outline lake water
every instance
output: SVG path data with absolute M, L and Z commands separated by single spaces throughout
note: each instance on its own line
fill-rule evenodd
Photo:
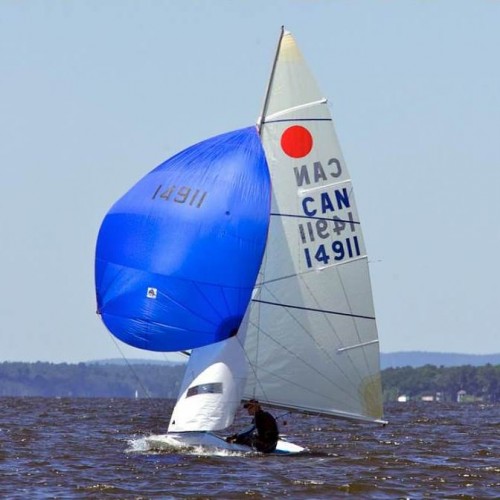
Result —
M 0 398 L 0 498 L 216 498 L 220 499 L 273 498 L 313 499 L 318 498 L 500 498 L 500 406 L 482 404 L 400 403 L 386 406 L 386 416 L 391 422 L 385 427 L 309 416 L 287 415 L 280 419 L 281 430 L 292 441 L 309 448 L 308 452 L 300 456 L 223 455 L 205 455 L 198 453 L 160 453 L 148 450 L 144 436 L 165 433 L 173 402 L 163 400 Z M 243 411 L 237 420 L 238 425 L 246 425 L 248 420 Z

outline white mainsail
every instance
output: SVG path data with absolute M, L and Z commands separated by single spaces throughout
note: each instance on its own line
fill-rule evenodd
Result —
M 366 252 L 350 178 L 342 155 L 328 107 L 290 33 L 284 31 L 281 37 L 260 123 L 260 131 L 271 175 L 272 189 L 271 221 L 266 249 L 254 298 L 251 305 L 245 350 L 251 368 L 244 395 L 275 406 L 370 421 L 382 421 L 382 405 L 378 340 Z

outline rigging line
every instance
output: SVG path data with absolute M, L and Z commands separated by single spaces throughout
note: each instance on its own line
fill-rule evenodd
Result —
M 153 399 L 147 388 L 145 386 L 135 370 L 132 365 L 124 354 L 119 345 L 117 341 L 111 333 L 109 333 L 110 336 L 117 349 L 121 355 L 126 364 L 128 368 L 134 376 L 142 389 L 147 398 L 148 399 L 152 401 Z
M 335 270 L 339 279 L 345 300 L 351 313 L 352 314 L 352 309 L 347 292 L 342 279 L 339 267 L 336 267 Z M 357 369 L 351 356 L 347 356 L 352 369 L 350 373 L 356 374 L 358 383 L 362 383 L 363 379 L 361 371 Z M 343 344 L 336 330 L 335 326 L 328 315 L 325 315 L 325 319 L 332 329 L 337 339 L 341 345 Z M 357 382 L 354 380 L 342 369 L 337 361 L 330 356 L 330 358 L 335 365 L 339 367 L 344 376 L 353 384 Z M 315 296 L 302 276 L 298 276 L 303 284 L 309 292 L 312 299 L 317 305 L 318 303 Z M 356 316 L 352 315 L 352 323 L 358 339 L 361 344 L 360 334 L 357 323 L 355 320 Z M 367 358 L 367 354 L 365 349 L 363 349 L 363 355 L 367 372 L 372 373 L 368 369 L 370 365 Z M 374 316 L 372 320 L 376 320 Z M 337 354 L 341 354 L 339 353 L 337 350 Z
M 339 365 L 337 361 L 339 359 L 334 359 L 329 351 L 322 345 L 318 341 L 308 330 L 300 321 L 300 320 L 291 313 L 291 311 L 287 310 L 288 313 L 293 320 L 298 324 L 313 343 L 326 357 L 332 364 L 338 367 L 340 372 L 344 375 L 345 379 L 353 383 L 350 379 L 344 372 L 344 371 Z M 335 334 L 340 344 L 340 338 L 339 338 L 335 328 L 330 321 L 327 321 L 330 326 Z M 304 283 L 312 298 L 316 301 L 315 297 L 305 283 Z M 274 294 L 268 289 L 268 293 L 278 300 Z M 334 385 L 336 384 L 327 378 L 328 381 Z M 327 320 L 329 315 L 324 315 Z
M 228 318 L 231 314 L 232 316 L 233 311 L 227 298 L 226 295 L 225 291 L 227 290 L 227 287 L 226 287 L 219 285 L 220 291 L 226 310 L 226 311 Z M 238 302 L 242 302 L 241 301 L 242 288 L 237 287 L 238 293 Z M 222 317 L 222 313 L 221 311 L 221 315 Z
M 291 380 L 270 370 L 260 367 L 259 371 L 273 376 L 273 377 L 294 387 L 305 391 L 309 394 L 314 394 L 322 399 L 331 405 L 331 401 L 327 395 L 323 394 L 316 390 L 312 387 L 303 385 L 298 383 Z M 357 403 L 357 401 L 352 394 L 344 392 L 344 394 L 350 397 L 353 401 Z M 329 383 L 332 381 L 327 379 Z M 265 396 L 268 400 L 267 396 Z
M 209 319 L 206 315 L 202 315 L 201 313 L 196 311 L 189 308 L 185 305 L 173 300 L 169 295 L 159 290 L 158 294 L 166 298 L 194 316 L 195 317 L 207 322 L 211 325 L 216 326 L 216 321 Z M 194 286 L 201 297 L 202 297 L 218 319 L 222 319 L 222 314 L 215 306 L 210 300 L 200 285 L 203 284 L 211 284 L 209 283 L 201 283 L 196 281 L 190 280 L 182 280 L 190 282 Z M 222 295 L 227 311 L 231 311 L 228 302 L 227 304 L 227 299 L 224 293 L 224 287 L 218 286 L 222 291 L 221 295 Z M 211 285 L 215 287 L 217 285 Z
M 183 310 L 188 312 L 194 316 L 214 326 L 216 325 L 216 323 L 198 313 L 198 312 L 175 300 L 171 296 L 160 289 L 158 289 L 158 295 L 165 298 Z M 182 280 L 185 281 L 189 281 L 194 284 L 196 288 L 200 294 L 207 302 L 209 306 L 211 306 L 215 313 L 218 312 L 213 308 L 212 304 L 208 301 L 207 297 L 204 295 L 199 287 L 199 283 L 191 280 Z
M 269 400 L 267 393 L 257 373 L 256 367 L 259 366 L 260 340 L 261 337 L 260 332 L 262 332 L 260 325 L 261 321 L 261 308 L 259 303 L 255 305 L 251 305 L 250 310 L 246 313 L 248 314 L 247 321 L 247 327 L 245 333 L 245 344 L 247 340 L 248 325 L 252 325 L 256 329 L 255 342 L 255 353 L 254 360 L 251 360 L 249 355 L 239 337 L 238 338 L 249 367 L 251 369 L 255 383 L 252 391 L 252 395 L 255 399 L 256 393 L 256 387 L 258 386 L 260 392 L 266 400 Z M 262 264 L 258 274 L 261 282 L 264 277 L 266 265 L 267 265 L 267 252 L 264 253 Z M 262 286 L 256 284 L 255 297 L 260 297 L 262 290 Z M 250 316 L 251 311 L 255 312 L 256 318 L 256 322 L 251 321 Z
M 292 279 L 299 276 L 301 277 L 321 271 L 328 268 L 344 266 L 356 261 L 368 259 L 366 255 L 360 255 L 359 257 L 353 258 L 349 260 L 344 262 L 340 262 L 320 267 L 321 268 L 313 268 L 296 272 L 292 274 L 286 275 L 260 282 L 256 282 L 255 287 L 260 287 L 272 283 L 289 279 Z M 300 247 L 298 247 L 297 253 L 300 253 Z
M 257 358 L 254 363 L 250 358 L 245 348 L 244 347 L 244 343 L 242 343 L 240 339 L 239 341 L 246 359 L 248 365 L 253 374 L 253 377 L 255 381 L 255 385 L 259 387 L 260 391 L 264 396 L 265 400 L 269 399 L 257 373 L 256 368 L 258 365 Z M 252 395 L 252 399 L 256 399 L 256 389 L 254 385 L 251 396 Z M 258 333 L 261 330 L 255 325 L 254 325 Z M 256 355 L 258 358 L 258 347 L 256 350 Z M 257 339 L 260 335 L 256 335 Z M 258 344 L 258 339 L 257 343 Z
M 269 334 L 263 330 L 259 329 L 260 332 L 272 342 L 278 346 L 284 351 L 317 374 L 322 378 L 335 387 L 348 398 L 352 399 L 355 403 L 357 401 L 353 394 L 347 391 L 345 387 L 337 384 L 337 382 L 331 379 L 321 372 L 313 365 L 307 362 L 286 346 L 278 341 Z M 308 391 L 309 392 L 313 392 L 325 398 L 327 397 L 317 392 L 312 388 L 303 386 L 271 371 L 265 369 L 265 367 L 259 365 L 259 370 L 273 375 L 273 376 L 294 386 Z M 298 322 L 296 318 L 292 316 L 292 317 L 304 330 L 307 334 L 307 330 Z
M 140 317 L 134 316 L 127 316 L 126 314 L 122 315 L 114 314 L 109 314 L 109 312 L 106 316 L 116 318 L 124 318 L 132 320 L 142 324 L 148 327 L 148 330 L 152 325 L 161 326 L 165 326 L 164 323 L 157 321 L 147 320 Z M 184 332 L 188 331 L 185 328 L 173 326 L 174 325 L 169 325 L 170 328 L 179 332 Z M 143 334 L 142 336 L 138 332 L 134 336 L 143 341 L 147 341 L 147 337 Z
M 354 200 L 354 204 L 355 202 L 354 188 L 352 182 L 351 180 L 349 192 L 348 198 Z M 358 220 L 358 224 L 361 224 L 360 220 L 359 222 Z M 359 218 L 359 213 L 358 216 Z
M 207 285 L 221 289 L 221 295 L 227 311 L 231 313 L 231 307 L 227 300 L 225 293 L 225 289 L 230 288 L 218 285 L 190 280 L 185 280 L 192 283 L 200 295 L 211 309 L 218 319 L 222 319 L 223 315 L 221 311 L 217 309 L 215 305 L 211 301 L 200 285 Z M 184 309 L 199 318 L 214 326 L 216 325 L 216 321 L 208 319 L 208 318 L 194 311 L 179 303 L 176 303 Z M 233 288 L 237 288 L 241 294 L 244 288 L 240 287 L 230 287 Z M 162 294 L 171 300 L 166 294 Z
M 300 271 L 292 274 L 286 275 L 260 282 L 255 283 L 255 287 L 259 287 L 285 280 L 294 278 L 299 276 L 301 277 L 306 276 L 310 274 L 316 273 L 332 267 L 337 267 L 344 266 L 350 263 L 355 261 L 367 259 L 366 255 L 361 255 L 360 257 L 354 258 L 348 261 L 344 262 L 340 262 L 332 264 L 318 268 L 313 268 L 305 270 Z
M 247 333 L 248 327 L 246 331 L 238 330 L 238 334 L 234 338 L 242 352 L 248 367 L 248 366 L 254 371 L 254 375 L 256 379 L 256 375 L 252 365 L 249 360 L 248 355 L 245 349 L 245 345 Z M 243 378 L 243 385 L 245 386 L 247 382 L 248 378 L 246 375 L 243 377 L 239 376 L 240 381 Z M 242 396 L 237 402 L 238 406 L 242 403 L 240 402 L 245 399 L 243 393 Z M 240 326 L 240 330 L 245 320 L 248 326 L 249 320 L 243 319 L 242 324 Z M 253 398 L 248 398 L 251 399 Z
M 266 399 L 267 397 L 266 393 L 257 375 L 255 368 L 257 365 L 257 363 L 252 362 L 245 348 L 247 332 L 246 330 L 243 335 L 238 334 L 235 338 L 246 360 L 247 364 L 253 373 L 253 375 L 257 385 L 259 385 L 260 390 Z M 252 393 L 252 397 L 255 399 L 256 394 L 255 393 L 255 387 Z M 250 324 L 250 321 L 248 317 L 247 324 Z M 192 379 L 190 383 L 192 383 Z M 257 337 L 258 340 L 258 334 Z M 240 403 L 240 401 L 237 402 Z
M 307 329 L 287 308 L 287 312 L 290 316 L 299 326 L 311 340 L 326 356 L 328 360 L 332 362 L 334 365 L 338 366 L 337 360 L 334 360 L 321 344 L 320 346 L 307 330 Z M 306 362 L 297 356 L 296 353 L 290 352 L 288 348 L 282 345 L 261 329 L 260 325 L 254 325 L 257 329 L 258 332 L 262 332 L 262 335 L 268 337 L 272 343 L 273 342 L 289 353 L 299 361 L 308 366 Z M 319 372 L 313 367 L 309 366 L 309 368 L 318 373 L 322 377 L 326 379 L 329 383 L 338 388 L 340 392 L 344 393 L 348 397 L 355 399 L 352 394 L 345 392 L 343 387 L 339 387 L 335 382 L 323 374 Z M 264 303 L 283 306 L 282 304 L 265 301 L 254 298 L 253 303 Z M 277 300 L 273 293 L 266 286 L 266 290 Z M 257 335 L 257 342 L 259 342 L 261 335 Z M 256 356 L 258 357 L 259 348 L 257 350 Z M 340 372 L 345 376 L 345 375 L 341 369 Z M 297 309 L 307 309 L 305 308 L 301 308 L 297 307 Z M 318 308 L 319 313 L 323 311 Z M 259 308 L 259 318 L 260 316 L 260 306 Z M 345 377 L 346 381 L 350 378 Z M 265 265 L 261 267 L 264 269 Z M 255 380 L 258 380 L 257 376 Z M 252 363 L 250 363 L 251 367 Z
M 262 123 L 265 119 L 270 99 L 271 89 L 273 83 L 278 60 L 280 53 L 282 41 L 284 36 L 285 32 L 284 26 L 281 26 L 281 30 L 274 59 L 270 76 L 267 88 L 264 102 L 262 112 L 257 124 L 257 129 L 260 136 L 261 134 Z
M 211 302 L 207 295 L 204 292 L 200 286 L 200 283 L 194 281 L 192 282 L 194 285 L 198 292 L 205 301 L 207 304 L 219 319 L 222 319 L 222 315 L 217 309 Z M 201 316 L 201 314 L 197 314 L 198 317 L 206 321 L 211 324 L 216 325 L 216 321 L 211 321 Z
M 261 392 L 265 395 L 265 392 L 259 378 L 258 378 L 256 369 L 257 363 L 258 362 L 252 362 L 248 354 L 244 348 L 244 351 L 245 357 L 249 367 L 253 374 L 253 377 L 255 381 L 255 384 L 259 386 Z M 256 399 L 256 390 L 254 386 L 251 394 L 253 399 Z M 257 331 L 259 331 L 258 328 Z
M 271 212 L 269 216 L 286 217 L 302 219 L 322 220 L 331 222 L 335 222 L 339 223 L 340 222 L 352 224 L 361 224 L 360 221 L 351 220 L 332 217 L 332 218 L 328 217 L 308 216 L 306 215 L 290 214 Z
M 353 385 L 357 383 L 352 380 L 350 376 L 345 371 L 338 362 L 338 358 L 336 359 L 328 352 L 326 352 L 327 356 L 335 366 L 337 366 L 346 379 L 350 381 Z M 332 322 L 329 315 L 325 313 L 324 317 L 334 334 L 339 344 L 342 345 L 342 341 L 339 335 L 335 326 L 334 322 Z M 311 298 L 317 305 L 318 303 L 317 298 L 301 275 L 299 277 L 303 285 L 308 291 Z M 361 375 L 358 370 L 356 370 L 352 359 L 349 355 L 348 358 L 353 372 L 358 375 L 358 381 L 361 382 L 362 380 Z M 338 276 L 339 274 L 338 268 L 336 269 Z M 345 296 L 345 289 L 344 294 Z
M 245 355 L 254 373 L 254 378 L 259 386 L 262 393 L 267 398 L 266 392 L 263 387 L 254 368 L 254 363 L 256 367 L 258 365 L 260 348 L 259 349 L 260 341 L 260 335 L 256 335 L 256 342 L 255 359 L 253 364 L 244 348 Z M 264 278 L 265 273 L 265 269 L 267 265 L 267 252 L 265 252 L 263 257 L 263 261 L 261 267 L 259 271 L 260 281 Z M 261 310 L 260 305 L 257 308 L 257 324 L 252 323 L 257 330 L 257 333 L 261 331 L 260 325 L 261 321 Z M 260 297 L 262 291 L 262 287 L 260 285 L 256 292 L 255 296 Z M 248 320 L 249 325 L 251 323 L 249 315 Z
M 296 273 L 276 278 L 263 281 L 256 283 L 255 287 L 259 286 L 259 287 L 272 283 L 296 277 L 297 275 Z
M 117 272 L 113 277 L 112 279 L 108 281 L 108 283 L 106 287 L 99 295 L 101 298 L 106 296 L 108 292 L 112 285 L 114 285 L 117 280 L 120 276 L 125 270 L 125 266 L 118 266 L 119 268 Z M 98 306 L 96 312 L 96 313 L 100 315 L 101 315 L 101 312 Z M 116 266 L 118 265 L 114 264 L 112 265 Z M 98 259 L 101 260 L 103 259 Z
M 266 301 L 258 299 L 252 299 L 252 302 L 257 302 L 273 306 L 283 307 L 285 308 L 303 310 L 311 312 L 316 312 L 326 314 L 356 318 L 362 319 L 375 320 L 376 318 L 372 316 L 368 316 L 357 314 L 347 313 L 329 310 L 312 308 L 287 304 L 282 304 L 284 303 Z
M 260 328 L 258 330 L 272 342 L 273 342 L 286 352 L 309 368 L 331 384 L 350 397 L 353 397 L 351 393 L 346 392 L 344 387 L 337 384 L 337 382 L 331 379 L 323 373 L 319 371 L 316 367 L 311 365 L 299 356 L 296 352 L 292 351 L 286 346 L 282 344 L 276 339 L 268 333 Z M 321 345 L 317 341 L 300 321 L 287 309 L 287 314 L 291 317 L 310 339 L 319 349 L 322 352 L 327 355 L 325 356 L 336 365 L 337 364 L 331 357 L 327 350 Z M 268 289 L 268 293 L 273 294 Z M 350 380 L 347 376 L 345 380 Z
M 332 356 L 330 352 L 326 351 L 322 346 L 319 347 L 325 352 L 327 356 L 334 365 L 338 367 L 339 370 L 345 378 L 345 379 L 350 381 L 354 384 L 355 382 L 351 380 L 349 376 L 338 362 L 338 358 Z M 335 325 L 331 320 L 329 315 L 323 315 L 326 321 L 330 327 L 336 338 L 339 344 L 342 345 L 342 341 L 336 328 Z M 298 276 L 301 280 L 302 284 L 309 293 L 310 297 L 318 304 L 318 302 L 314 294 L 302 276 Z M 363 381 L 362 380 L 361 376 L 358 372 L 358 370 L 354 369 L 354 372 L 358 374 L 359 382 Z M 355 368 L 352 358 L 349 356 L 348 358 L 350 362 L 352 368 Z
M 339 366 L 338 359 L 333 358 L 328 350 L 316 340 L 316 339 L 299 320 L 291 312 L 287 310 L 288 313 L 299 326 L 303 329 L 306 334 L 311 340 L 326 357 L 328 359 L 337 367 L 338 367 L 339 371 L 345 378 L 348 381 L 353 385 L 358 385 L 353 381 L 351 380 L 349 376 L 347 376 L 343 369 Z M 335 328 L 329 320 L 328 315 L 324 315 L 325 318 L 335 334 L 339 343 L 341 342 Z M 315 297 L 305 282 L 303 281 L 312 298 L 317 302 Z M 274 294 L 268 289 L 268 293 L 278 300 Z M 361 377 L 357 370 L 353 371 L 358 374 L 360 383 L 361 381 Z M 352 359 L 349 355 L 349 359 L 352 366 L 353 362 Z M 335 383 L 329 380 L 329 382 L 336 386 Z
M 351 373 L 353 373 L 357 375 L 358 382 L 361 383 L 363 379 L 361 374 L 359 370 L 357 369 L 351 356 L 348 356 L 349 363 L 352 369 Z M 340 273 L 339 268 L 336 268 L 337 275 L 341 283 L 342 289 L 344 293 L 344 297 L 350 309 L 352 312 L 343 283 L 340 277 Z M 340 345 L 344 345 L 340 338 L 336 331 L 334 326 L 327 315 L 325 318 L 335 332 Z M 350 378 L 350 376 L 342 371 L 346 377 L 346 379 L 351 381 L 354 385 L 356 382 Z M 356 322 L 353 317 L 353 322 L 356 332 L 359 337 L 359 333 L 356 326 Z
M 342 277 L 338 269 L 336 269 L 337 275 L 339 279 L 344 296 L 345 299 L 349 309 L 349 310 L 353 311 L 350 303 L 348 294 L 345 287 Z M 353 321 L 353 325 L 358 339 L 359 343 L 363 342 L 361 338 L 359 330 L 356 321 Z M 366 352 L 366 349 L 362 349 L 363 356 L 365 363 L 365 365 L 368 369 L 369 365 Z M 376 324 L 375 327 L 376 329 Z

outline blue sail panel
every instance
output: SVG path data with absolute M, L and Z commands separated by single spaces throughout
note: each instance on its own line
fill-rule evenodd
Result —
M 220 341 L 235 334 L 245 313 L 263 256 L 269 222 L 270 182 L 266 160 L 255 126 L 213 137 L 191 147 L 166 161 L 144 177 L 113 206 L 104 219 L 99 232 L 96 249 L 95 272 L 98 311 L 107 328 L 119 339 L 133 346 L 154 351 L 174 351 L 194 348 Z

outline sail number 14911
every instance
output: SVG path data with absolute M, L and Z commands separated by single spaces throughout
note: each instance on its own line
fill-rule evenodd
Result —
M 207 192 L 192 188 L 188 186 L 181 186 L 171 185 L 165 188 L 161 185 L 159 185 L 154 193 L 152 197 L 153 201 L 157 197 L 165 201 L 171 201 L 182 204 L 186 203 L 199 209 L 207 196 Z
M 361 255 L 359 244 L 357 235 L 356 236 L 348 237 L 344 240 L 337 240 L 332 242 L 331 245 L 320 244 L 313 252 L 308 248 L 304 248 L 304 253 L 307 266 L 310 269 L 316 262 L 320 264 L 327 265 L 332 257 L 336 261 L 341 261 L 347 258 L 350 259 Z

